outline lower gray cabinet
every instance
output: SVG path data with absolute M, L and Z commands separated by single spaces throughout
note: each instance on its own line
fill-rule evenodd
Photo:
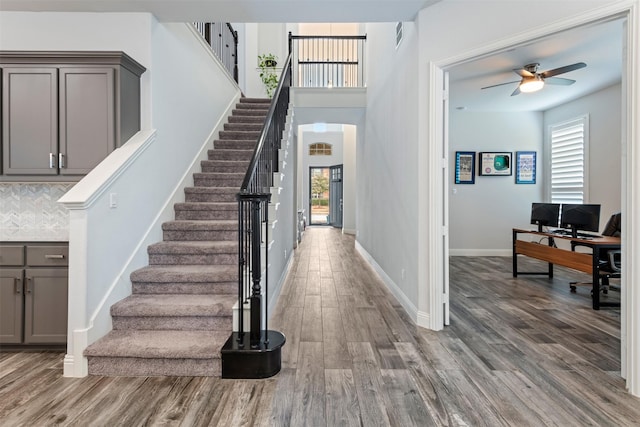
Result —
M 0 343 L 14 344 L 18 344 L 22 342 L 23 308 L 23 282 L 22 284 L 23 273 L 23 269 L 12 269 L 0 268 Z
M 67 339 L 68 283 L 68 243 L 46 243 L 0 244 L 0 328 L 0 344 L 35 345 L 65 344 Z
M 68 269 L 56 268 L 39 269 L 31 268 L 25 270 L 24 293 L 24 344 L 51 344 L 66 343 L 67 335 L 68 280 Z

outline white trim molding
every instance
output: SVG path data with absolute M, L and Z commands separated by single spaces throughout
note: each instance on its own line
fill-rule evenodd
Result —
M 387 274 L 369 253 L 364 249 L 360 243 L 356 240 L 355 245 L 356 250 L 378 275 L 387 288 L 401 305 L 410 318 L 417 325 L 426 328 L 430 328 L 430 317 L 428 313 L 419 311 L 415 305 Z
M 621 300 L 623 301 L 621 309 L 621 376 L 626 379 L 626 384 L 630 393 L 640 397 L 640 286 L 640 223 L 631 220 L 640 216 L 640 148 L 640 52 L 640 2 L 636 1 L 628 10 L 626 25 L 626 37 L 624 49 L 626 58 L 623 70 L 623 111 L 627 110 L 622 119 L 623 158 L 622 165 L 623 173 L 622 196 L 623 226 L 622 244 L 623 252 L 623 266 Z

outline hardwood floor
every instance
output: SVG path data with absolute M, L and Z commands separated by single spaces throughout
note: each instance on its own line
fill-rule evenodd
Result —
M 511 258 L 477 258 L 457 257 L 451 258 L 451 324 L 439 333 L 415 327 L 372 270 L 355 254 L 353 237 L 341 235 L 338 230 L 322 227 L 307 229 L 269 327 L 286 333 L 282 372 L 267 380 L 232 380 L 170 377 L 128 378 L 90 377 L 80 379 L 62 378 L 62 353 L 0 353 L 0 424 L 4 426 L 140 426 L 144 425 L 219 426 L 504 426 L 623 426 L 640 425 L 640 399 L 628 395 L 620 375 L 619 310 L 592 311 L 588 287 L 581 287 L 576 294 L 569 293 L 569 280 L 588 280 L 588 276 L 558 268 L 554 280 L 531 277 L 511 278 Z M 611 291 L 607 299 L 619 298 L 619 294 Z

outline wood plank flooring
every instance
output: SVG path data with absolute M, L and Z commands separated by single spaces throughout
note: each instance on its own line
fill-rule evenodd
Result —
M 640 425 L 640 400 L 626 393 L 620 374 L 619 310 L 592 311 L 588 287 L 580 287 L 575 295 L 569 292 L 569 280 L 589 280 L 587 275 L 557 268 L 554 280 L 531 276 L 512 279 L 510 257 L 471 258 L 458 256 L 451 259 L 451 325 L 438 333 L 416 327 L 373 272 L 354 251 L 354 238 L 329 227 L 307 229 L 269 326 L 285 333 L 288 341 L 283 349 L 283 369 L 277 376 L 264 380 L 224 380 L 216 378 L 122 378 L 92 377 L 77 379 L 61 377 L 63 354 L 54 352 L 30 353 L 0 352 L 0 426 L 389 426 L 625 426 Z M 620 294 L 611 291 L 605 298 L 615 300 Z

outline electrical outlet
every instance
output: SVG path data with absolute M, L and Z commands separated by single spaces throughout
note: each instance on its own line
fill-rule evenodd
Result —
M 112 208 L 117 208 L 118 202 L 117 197 L 117 193 L 110 193 L 109 198 L 109 207 Z

